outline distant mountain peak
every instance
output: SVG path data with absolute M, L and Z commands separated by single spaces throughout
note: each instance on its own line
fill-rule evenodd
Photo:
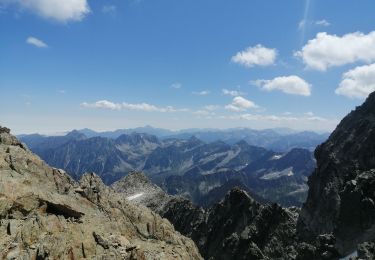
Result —
M 80 140 L 88 138 L 86 136 L 86 135 L 77 130 L 72 130 L 72 131 L 66 134 L 66 137 L 74 138 L 75 139 Z

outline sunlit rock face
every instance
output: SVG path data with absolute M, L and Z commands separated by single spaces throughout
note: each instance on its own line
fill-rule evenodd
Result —
M 85 174 L 79 183 L 75 181 L 62 170 L 51 168 L 38 157 L 33 154 L 10 133 L 9 129 L 0 127 L 0 255 L 2 259 L 151 259 L 202 259 L 193 241 L 177 233 L 170 223 L 145 207 L 134 204 L 103 184 L 100 178 L 94 174 Z

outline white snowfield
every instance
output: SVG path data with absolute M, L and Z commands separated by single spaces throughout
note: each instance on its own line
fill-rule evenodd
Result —
M 145 194 L 143 193 L 138 193 L 127 197 L 126 199 L 130 201 L 140 197 Z

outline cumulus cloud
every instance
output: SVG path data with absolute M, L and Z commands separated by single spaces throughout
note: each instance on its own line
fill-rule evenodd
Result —
M 29 37 L 26 39 L 26 43 L 27 43 L 36 47 L 41 48 L 46 48 L 49 46 L 46 43 L 39 39 L 34 37 Z
M 16 5 L 21 8 L 28 10 L 44 18 L 55 20 L 59 22 L 80 21 L 90 12 L 90 9 L 87 0 L 0 0 L 0 3 L 7 5 L 12 4 Z
M 269 91 L 278 90 L 283 92 L 287 94 L 292 94 L 296 95 L 309 96 L 311 95 L 311 85 L 301 78 L 297 76 L 293 75 L 291 76 L 287 76 L 277 77 L 271 80 L 258 80 L 251 82 L 250 83 L 255 85 L 259 87 L 263 90 Z
M 239 52 L 234 56 L 231 59 L 232 62 L 245 66 L 250 68 L 258 65 L 259 66 L 266 66 L 274 64 L 277 56 L 277 51 L 278 50 L 274 49 L 267 48 L 259 44 L 253 47 L 249 47 L 243 51 Z
M 124 102 L 122 103 L 116 103 L 109 101 L 105 100 L 101 100 L 94 103 L 90 103 L 84 102 L 81 105 L 82 107 L 87 108 L 96 108 L 100 109 L 117 110 L 132 110 L 136 111 L 153 112 L 184 112 L 189 111 L 186 109 L 176 109 L 172 106 L 160 107 L 150 104 L 146 103 L 141 103 L 133 104 Z
M 341 36 L 327 34 L 326 32 L 318 33 L 314 39 L 308 41 L 308 43 L 299 51 L 295 53 L 295 56 L 300 57 L 304 63 L 308 68 L 322 71 L 326 71 L 330 67 L 339 66 L 360 61 L 362 62 L 369 63 L 375 61 L 375 31 L 365 34 L 359 32 L 351 33 Z
M 368 96 L 371 92 L 375 91 L 375 64 L 359 66 L 343 74 L 342 80 L 338 87 L 335 91 L 336 94 L 345 96 L 351 98 L 364 98 Z
M 244 111 L 248 109 L 254 108 L 258 108 L 259 106 L 258 107 L 255 103 L 240 96 L 236 96 L 238 97 L 233 98 L 232 103 L 225 106 L 225 109 L 236 112 Z
M 192 94 L 202 96 L 210 94 L 210 91 L 206 90 L 202 90 L 204 91 L 200 91 L 196 92 L 197 91 L 192 92 Z
M 223 89 L 222 90 L 223 95 L 232 96 L 238 96 L 243 95 L 245 94 L 237 90 L 233 90 Z

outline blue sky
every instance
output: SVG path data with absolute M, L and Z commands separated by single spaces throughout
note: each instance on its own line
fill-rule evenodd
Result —
M 98 130 L 107 130 L 148 125 L 173 129 L 208 127 L 222 128 L 243 127 L 257 128 L 288 127 L 300 130 L 330 131 L 352 109 L 363 102 L 367 95 L 375 89 L 375 23 L 373 18 L 375 4 L 373 0 L 352 1 L 346 0 L 294 0 L 282 1 L 274 0 L 234 1 L 212 0 L 65 0 L 0 0 L 0 87 L 1 91 L 0 124 L 11 128 L 16 133 L 51 133 L 86 127 Z

